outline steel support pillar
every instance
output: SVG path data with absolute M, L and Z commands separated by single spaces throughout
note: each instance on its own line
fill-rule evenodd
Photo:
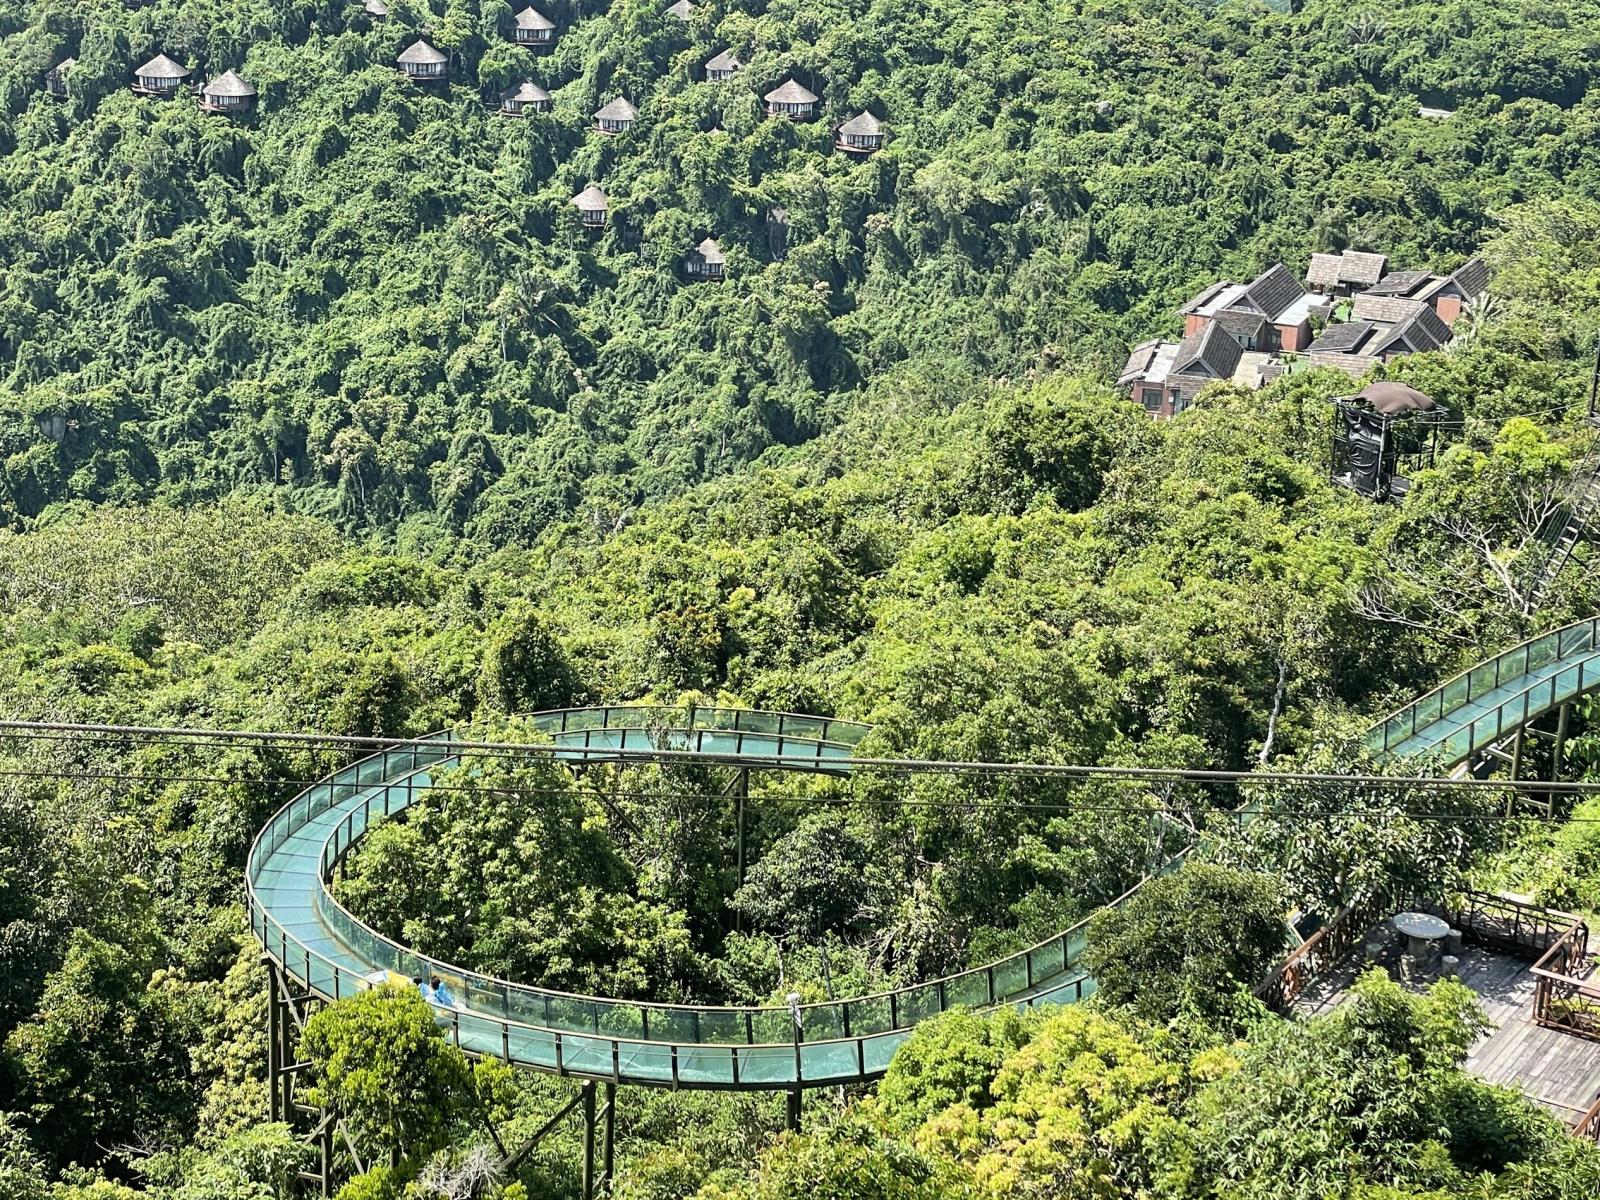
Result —
M 584 1085 L 582 1095 L 583 1129 L 583 1154 L 581 1188 L 582 1200 L 595 1200 L 595 1162 L 596 1116 L 595 1084 L 591 1082 Z
M 787 1100 L 786 1113 L 786 1127 L 791 1132 L 798 1133 L 801 1128 L 801 1089 L 795 1088 L 786 1093 Z
M 613 1179 L 615 1160 L 614 1144 L 615 1140 L 615 1119 L 616 1085 L 608 1082 L 605 1086 L 605 1103 L 603 1111 L 604 1127 L 603 1156 L 601 1177 L 604 1184 L 609 1188 Z

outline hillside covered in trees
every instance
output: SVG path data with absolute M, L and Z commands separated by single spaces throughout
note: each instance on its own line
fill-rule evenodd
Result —
M 1245 2 L 700 4 L 682 22 L 651 0 L 551 0 L 552 51 L 512 46 L 508 4 L 325 4 L 0 0 L 0 719 L 410 737 L 445 728 L 533 741 L 526 713 L 580 703 L 730 704 L 871 722 L 867 754 L 966 762 L 1343 769 L 1370 720 L 1492 650 L 1600 607 L 1600 574 L 1588 546 L 1533 605 L 1545 515 L 1597 441 L 1582 404 L 1600 321 L 1600 4 Z M 780 1099 L 683 1093 L 625 1094 L 615 1196 L 634 1200 L 868 1198 L 1527 1200 L 1600 1194 L 1600 1156 L 1523 1099 L 1459 1069 L 1482 1018 L 1455 986 L 1419 998 L 1374 978 L 1334 1017 L 1285 1022 L 1244 996 L 1281 949 L 1283 913 L 1337 908 L 1353 872 L 1446 891 L 1488 875 L 1587 912 L 1600 894 L 1589 826 L 1497 828 L 1490 795 L 1438 820 L 1436 796 L 1342 799 L 1309 824 L 1258 827 L 1152 891 L 1204 949 L 1148 984 L 1117 985 L 1114 953 L 1139 930 L 1096 925 L 1105 995 L 1080 1011 L 943 1017 L 905 1046 L 879 1088 L 809 1096 L 804 1135 L 783 1137 Z M 567 770 L 508 758 L 460 772 L 402 819 L 381 823 L 343 866 L 336 893 L 365 922 L 432 954 L 532 984 L 639 999 L 749 1005 L 867 993 L 985 962 L 1090 916 L 1151 866 L 1152 825 L 1127 784 L 947 775 L 756 781 L 741 886 L 724 778 L 692 765 Z M 246 848 L 278 805 L 347 758 L 330 744 L 7 735 L 0 743 L 0 1190 L 24 1200 L 288 1200 L 306 1148 L 267 1116 L 264 974 L 239 898 Z M 1175 421 L 1155 423 L 1106 383 L 1130 341 L 1176 330 L 1175 306 L 1210 280 L 1349 246 L 1440 271 L 1482 254 L 1492 298 L 1447 348 L 1385 367 L 1456 413 L 1448 450 L 1398 505 L 1376 505 L 1328 482 L 1332 372 L 1296 372 L 1255 393 L 1219 384 Z M 486 1116 L 507 1140 L 534 1132 L 571 1097 L 566 1083 L 461 1060 L 413 992 L 326 1007 L 301 1044 L 317 1089 L 366 1140 L 340 1200 L 525 1200 L 576 1195 L 577 1140 L 564 1131 L 504 1177 L 487 1170 Z M 235 119 L 130 94 L 132 70 L 162 51 L 205 80 L 235 68 L 258 89 L 257 111 Z M 813 125 L 763 117 L 760 97 L 791 76 L 823 98 Z M 833 127 L 863 109 L 888 123 L 886 147 L 860 159 L 833 150 Z M 419 87 L 393 61 L 421 35 L 449 55 L 449 84 Z M 500 91 L 527 77 L 553 94 L 552 113 L 497 117 Z M 708 235 L 727 252 L 725 282 L 690 282 L 682 259 Z M 600 137 L 590 114 L 619 95 L 640 109 L 630 132 Z M 605 231 L 585 230 L 570 198 L 595 183 L 610 201 Z M 1574 730 L 1570 766 L 1600 775 L 1594 717 Z M 1221 789 L 1182 797 L 1196 819 L 1237 799 Z M 44 94 L 44 72 L 71 56 L 65 101 Z M 743 68 L 708 84 L 702 64 L 731 49 Z
M 1499 0 L 1391 5 L 1381 15 L 1313 1 L 1292 17 L 1241 4 L 706 4 L 683 23 L 650 0 L 546 4 L 560 35 L 548 54 L 510 45 L 507 3 L 397 4 L 377 23 L 355 5 L 149 3 L 124 8 L 10 1 L 0 6 L 0 255 L 7 264 L 0 305 L 4 454 L 0 518 L 15 525 L 64 500 L 195 503 L 238 492 L 432 553 L 526 543 L 573 514 L 607 529 L 637 508 L 914 391 L 955 404 L 980 380 L 1063 366 L 1106 369 L 1209 278 L 1343 244 L 1374 248 L 1409 266 L 1450 268 L 1475 250 L 1492 213 L 1526 197 L 1593 191 L 1598 170 L 1591 79 L 1598 10 L 1584 2 L 1535 13 Z M 164 51 L 204 80 L 236 68 L 260 91 L 257 115 L 237 121 L 131 95 L 132 70 Z M 808 126 L 761 118 L 759 96 L 790 75 L 823 97 L 822 119 Z M 864 109 L 889 122 L 888 147 L 863 162 L 831 151 L 833 125 Z M 422 32 L 451 56 L 448 87 L 410 84 L 393 61 Z M 555 112 L 517 121 L 494 116 L 500 88 L 525 77 L 549 88 Z M 708 233 L 729 253 L 726 285 L 689 285 L 679 264 Z M 640 107 L 634 130 L 613 140 L 590 133 L 592 111 L 620 94 Z M 610 226 L 598 239 L 582 230 L 569 198 L 592 182 L 610 196 Z M 746 65 L 728 83 L 704 83 L 702 63 L 728 48 Z M 64 104 L 41 94 L 44 72 L 75 57 Z M 1419 117 L 1418 102 L 1455 108 L 1447 123 Z

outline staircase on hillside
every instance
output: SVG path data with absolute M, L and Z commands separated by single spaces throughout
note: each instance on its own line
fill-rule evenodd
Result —
M 1529 611 L 1536 611 L 1542 604 L 1548 591 L 1570 558 L 1576 544 L 1589 531 L 1600 523 L 1600 449 L 1592 452 L 1573 470 L 1572 489 L 1562 515 L 1552 522 L 1548 548 L 1529 593 Z

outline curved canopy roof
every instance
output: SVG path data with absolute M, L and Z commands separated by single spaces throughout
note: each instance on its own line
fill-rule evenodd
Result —
M 158 55 L 136 71 L 136 75 L 143 78 L 170 79 L 184 79 L 190 75 L 190 70 L 163 53 Z
M 792 78 L 765 95 L 764 99 L 770 103 L 795 104 L 812 104 L 817 102 L 819 97 Z
M 419 39 L 400 54 L 396 61 L 402 64 L 440 64 L 447 61 L 447 56 L 424 40 Z
M 593 114 L 597 119 L 617 121 L 630 121 L 638 117 L 638 109 L 625 98 L 619 97 L 601 108 Z
M 673 15 L 681 20 L 687 20 L 695 10 L 695 6 L 688 0 L 677 0 L 665 10 L 667 14 Z
M 529 80 L 524 80 L 518 85 L 502 93 L 502 101 L 514 101 L 522 103 L 535 103 L 549 101 L 551 98 L 549 93 L 539 85 Z
M 572 198 L 571 203 L 583 210 L 591 211 L 604 210 L 608 208 L 608 198 L 604 192 L 595 185 L 591 184 Z
M 882 134 L 883 124 L 870 112 L 865 111 L 841 125 L 839 129 L 839 134 L 861 136 L 872 136 Z
M 257 94 L 256 89 L 231 69 L 207 84 L 203 89 L 204 95 L 216 97 L 251 97 Z
M 517 13 L 514 19 L 515 28 L 527 30 L 552 30 L 556 28 L 553 21 L 533 7 L 530 6 Z
M 725 50 L 707 61 L 704 66 L 707 71 L 738 71 L 743 65 L 730 50 Z
M 712 237 L 707 237 L 693 251 L 691 257 L 698 256 L 705 264 L 725 264 L 725 257 L 718 243 Z
M 1378 381 L 1370 384 L 1357 393 L 1355 398 L 1366 402 L 1377 412 L 1389 415 L 1405 412 L 1432 410 L 1436 402 L 1428 395 L 1408 385 L 1395 381 Z

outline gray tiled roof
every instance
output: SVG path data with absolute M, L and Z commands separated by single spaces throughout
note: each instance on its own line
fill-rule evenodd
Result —
M 1270 319 L 1276 316 L 1288 308 L 1304 295 L 1304 289 L 1281 262 L 1268 268 L 1252 282 L 1237 306 L 1249 306 Z
M 1424 271 L 1409 270 L 1391 273 L 1379 282 L 1368 288 L 1365 294 L 1377 296 L 1408 296 L 1420 289 L 1432 279 L 1431 273 Z
M 1230 379 L 1238 365 L 1243 353 L 1239 344 L 1214 322 L 1208 322 L 1200 332 L 1184 339 L 1180 344 L 1171 369 L 1171 375 L 1207 375 L 1219 379 Z
M 1307 352 L 1350 353 L 1355 351 L 1366 337 L 1377 327 L 1370 321 L 1358 320 L 1331 325 L 1307 348 Z

